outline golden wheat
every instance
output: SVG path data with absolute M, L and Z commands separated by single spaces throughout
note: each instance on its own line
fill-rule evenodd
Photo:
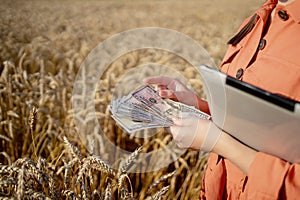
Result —
M 151 199 L 156 200 L 161 200 L 164 194 L 166 194 L 168 191 L 170 186 L 166 186 L 164 187 L 159 191 L 152 197 L 151 198 Z
M 156 181 L 151 184 L 148 190 L 149 193 L 153 188 L 157 187 L 160 183 L 161 183 L 165 181 L 169 178 L 173 176 L 174 176 L 175 172 L 174 170 L 173 172 L 169 173 L 165 175 L 164 175 Z
M 148 131 L 143 132 L 145 139 L 124 133 L 111 118 L 108 106 L 114 95 L 122 85 L 139 85 L 143 76 L 165 73 L 161 66 L 167 66 L 187 78 L 190 85 L 204 98 L 199 74 L 187 61 L 167 51 L 154 49 L 143 49 L 125 54 L 113 61 L 101 77 L 94 98 L 94 105 L 87 105 L 87 109 L 76 115 L 77 111 L 72 105 L 71 100 L 84 100 L 84 95 L 73 96 L 72 89 L 81 64 L 91 50 L 100 42 L 121 31 L 139 27 L 162 27 L 176 30 L 191 37 L 206 49 L 219 65 L 226 49 L 225 43 L 242 21 L 246 17 L 257 7 L 262 0 L 212 2 L 208 0 L 198 1 L 139 1 L 131 2 L 109 1 L 49 1 L 1 1 L 0 20 L 0 199 L 169 199 L 197 199 L 203 171 L 205 167 L 207 155 L 203 156 L 199 152 L 188 151 L 173 163 L 157 171 L 144 173 L 129 173 L 140 153 L 165 148 L 172 138 L 161 129 L 155 137 L 149 137 Z M 78 134 L 75 119 L 86 125 L 92 120 L 90 109 L 96 109 L 95 116 L 108 139 L 117 146 L 133 153 L 125 158 L 115 160 L 119 155 L 106 152 L 105 143 L 102 139 L 85 144 L 86 136 L 92 131 L 87 126 Z M 159 158 L 141 161 L 145 167 L 151 162 L 160 162 Z M 121 92 L 128 92 L 134 88 L 128 87 Z M 176 157 L 176 152 L 170 152 L 171 156 Z M 83 91 L 88 89 L 83 83 Z M 128 74 L 137 78 L 132 80 Z M 177 42 L 170 41 L 176 47 Z M 109 164 L 106 160 L 115 162 Z

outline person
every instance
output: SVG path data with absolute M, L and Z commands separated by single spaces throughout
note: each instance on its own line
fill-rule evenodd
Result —
M 215 126 L 212 121 L 193 117 L 192 118 L 174 119 L 174 124 L 169 130 L 179 147 L 211 152 L 207 164 L 200 193 L 200 199 L 297 199 L 300 194 L 300 165 L 296 163 L 290 163 L 279 158 L 253 149 L 241 143 Z M 234 37 L 229 40 L 229 47 L 220 66 L 221 71 L 235 78 L 252 84 L 268 91 L 288 97 L 300 102 L 300 0 L 267 0 L 252 16 L 245 20 Z M 144 82 L 148 84 L 157 84 L 162 97 L 177 100 L 187 104 L 195 106 L 201 110 L 209 113 L 209 109 L 206 103 L 181 83 L 175 79 L 164 77 L 149 77 Z

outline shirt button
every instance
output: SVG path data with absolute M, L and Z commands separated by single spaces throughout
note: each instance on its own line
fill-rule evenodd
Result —
M 266 44 L 266 40 L 265 39 L 261 39 L 259 43 L 259 48 L 258 46 L 259 50 L 265 49 L 264 48 Z
M 244 71 L 241 67 L 240 70 L 239 68 L 236 74 L 236 78 L 239 79 L 242 77 Z
M 284 21 L 288 20 L 289 18 L 289 17 L 286 11 L 282 10 L 279 10 L 278 12 L 278 16 Z

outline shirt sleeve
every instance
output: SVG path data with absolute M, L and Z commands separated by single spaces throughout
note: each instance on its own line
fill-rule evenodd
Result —
M 258 152 L 256 156 L 249 169 L 248 176 L 248 186 L 247 190 L 249 198 L 264 199 L 293 199 L 299 196 L 300 192 L 300 164 L 292 164 L 281 159 L 261 152 Z M 253 195 L 257 195 L 254 198 Z

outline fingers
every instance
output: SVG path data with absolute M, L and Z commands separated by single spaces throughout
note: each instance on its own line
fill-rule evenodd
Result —
M 171 99 L 176 100 L 177 100 L 176 96 L 174 92 L 170 90 L 159 90 L 159 95 L 163 98 Z
M 154 84 L 167 86 L 168 85 L 174 81 L 174 79 L 172 78 L 161 76 L 157 76 L 155 77 L 149 77 L 145 79 L 144 80 L 145 83 L 148 84 Z
M 171 128 L 170 126 L 169 132 L 170 130 L 169 134 L 170 133 L 175 141 L 176 141 L 177 145 L 180 143 L 181 143 L 181 141 L 184 136 L 184 134 L 180 133 L 180 127 L 176 126 L 172 126 Z
M 191 148 L 194 141 L 197 136 L 198 132 L 197 131 L 197 120 L 196 122 L 196 126 L 195 126 L 192 124 L 185 124 L 185 123 L 190 120 L 186 118 L 182 119 L 175 119 L 173 120 L 175 124 L 175 125 L 170 127 L 170 132 L 174 140 L 180 149 L 181 148 Z
M 156 84 L 159 92 L 159 94 L 162 98 L 166 98 L 170 99 L 177 100 L 175 93 L 175 91 L 173 91 L 173 87 L 172 86 L 176 81 L 177 80 L 172 78 L 161 76 L 157 76 L 159 77 L 151 77 L 144 79 L 144 82 L 147 84 Z
M 174 126 L 182 126 L 183 125 L 182 120 L 183 119 L 177 118 L 172 118 L 172 120 L 174 124 Z
M 174 124 L 174 126 L 181 126 L 179 127 L 189 126 L 195 123 L 198 123 L 198 118 L 192 116 L 190 117 L 186 116 L 184 117 L 178 118 L 176 117 L 172 118 L 172 120 Z

